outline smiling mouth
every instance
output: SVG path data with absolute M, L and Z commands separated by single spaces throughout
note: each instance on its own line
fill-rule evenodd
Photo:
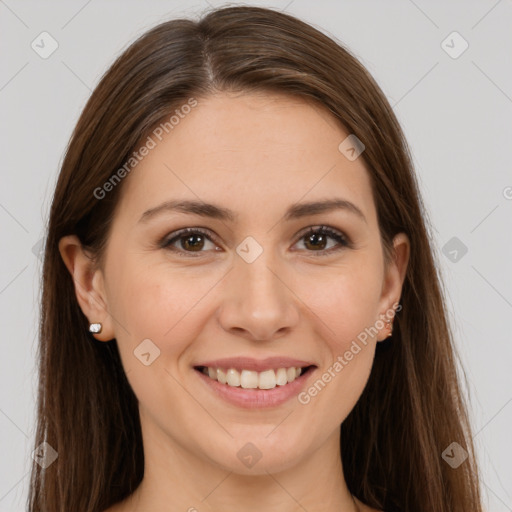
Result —
M 206 375 L 211 379 L 216 381 L 229 387 L 260 390 L 269 390 L 278 387 L 283 387 L 313 370 L 317 366 L 312 365 L 304 367 L 294 367 L 271 369 L 260 372 L 250 370 L 229 368 L 229 369 L 201 366 L 194 367 L 194 369 Z

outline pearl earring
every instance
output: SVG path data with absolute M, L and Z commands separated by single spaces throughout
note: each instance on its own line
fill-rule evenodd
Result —
M 90 323 L 89 328 L 89 332 L 96 334 L 101 333 L 102 328 L 102 324 L 100 323 Z

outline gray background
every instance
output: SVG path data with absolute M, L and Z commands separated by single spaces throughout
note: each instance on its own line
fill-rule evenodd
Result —
M 471 417 L 483 478 L 482 486 L 488 512 L 512 511 L 512 396 L 510 320 L 512 316 L 512 174 L 511 170 L 512 114 L 512 4 L 510 0 L 490 1 L 326 1 L 285 0 L 252 3 L 280 8 L 300 17 L 347 45 L 372 73 L 392 104 L 409 142 L 431 222 L 457 344 L 469 382 Z M 0 0 L 1 68 L 0 76 L 1 154 L 0 219 L 1 232 L 0 299 L 2 342 L 0 397 L 0 511 L 23 511 L 25 506 L 33 431 L 36 382 L 35 365 L 40 269 L 37 246 L 43 236 L 53 188 L 64 151 L 79 114 L 99 78 L 113 60 L 136 37 L 158 22 L 179 16 L 196 16 L 210 5 L 219 6 L 221 2 L 131 1 L 86 1 L 48 2 Z M 48 59 L 41 58 L 30 46 L 43 30 L 49 32 L 60 46 Z M 441 44 L 455 30 L 469 43 L 468 49 L 457 58 L 450 57 Z M 450 37 L 444 45 L 452 54 L 462 48 L 461 41 Z

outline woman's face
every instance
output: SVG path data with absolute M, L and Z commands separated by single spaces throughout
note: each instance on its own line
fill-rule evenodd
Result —
M 326 111 L 300 100 L 278 95 L 224 93 L 202 99 L 159 141 L 126 178 L 109 239 L 103 268 L 95 273 L 90 289 L 100 299 L 81 304 L 90 321 L 102 321 L 101 341 L 116 337 L 125 372 L 139 403 L 146 453 L 184 454 L 238 473 L 256 474 L 284 469 L 305 460 L 325 443 L 339 443 L 339 427 L 359 399 L 370 375 L 376 343 L 390 332 L 381 320 L 399 299 L 407 257 L 407 239 L 399 235 L 396 240 L 397 260 L 386 269 L 368 173 L 363 160 L 338 147 L 349 136 Z M 222 383 L 223 374 L 234 385 L 240 375 L 245 386 L 268 386 L 269 390 L 235 387 Z M 339 208 L 306 208 L 305 204 L 339 200 Z M 295 367 L 314 366 L 291 383 Z M 205 375 L 198 366 L 211 365 L 210 373 L 222 382 Z M 171 203 L 181 202 L 195 206 L 171 208 Z M 330 232 L 307 233 L 324 225 Z M 186 227 L 192 232 L 178 235 Z M 102 301 L 106 310 L 96 309 Z

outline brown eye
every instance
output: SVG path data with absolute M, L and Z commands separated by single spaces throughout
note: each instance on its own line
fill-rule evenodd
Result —
M 305 239 L 305 245 L 308 249 L 311 248 L 315 249 L 324 250 L 327 243 L 329 237 L 324 234 L 320 233 L 313 233 L 306 236 Z
M 200 254 L 208 251 L 207 243 L 211 244 L 210 250 L 216 251 L 221 250 L 214 242 L 213 237 L 208 231 L 200 228 L 185 228 L 175 233 L 169 238 L 164 239 L 160 244 L 161 247 L 172 251 L 181 256 L 199 256 Z M 345 247 L 350 247 L 350 243 L 347 237 L 340 232 L 324 226 L 314 228 L 310 228 L 306 233 L 302 235 L 299 241 L 304 241 L 305 250 L 310 253 L 319 253 L 314 256 L 329 255 Z M 337 242 L 329 247 L 329 240 Z
M 177 239 L 181 241 L 181 247 L 186 250 L 199 251 L 204 247 L 204 235 L 200 234 L 189 234 Z
M 350 245 L 346 237 L 341 233 L 325 226 L 315 228 L 311 228 L 309 231 L 302 235 L 300 241 L 304 240 L 304 245 L 308 252 L 315 252 L 322 253 L 318 255 L 328 254 Z M 328 248 L 327 247 L 329 239 L 334 240 L 338 243 Z
M 182 255 L 188 253 L 199 253 L 204 252 L 205 244 L 209 241 L 215 251 L 217 247 L 213 242 L 208 232 L 198 228 L 187 228 L 177 232 L 174 236 L 165 240 L 161 243 L 161 247 L 174 251 Z

